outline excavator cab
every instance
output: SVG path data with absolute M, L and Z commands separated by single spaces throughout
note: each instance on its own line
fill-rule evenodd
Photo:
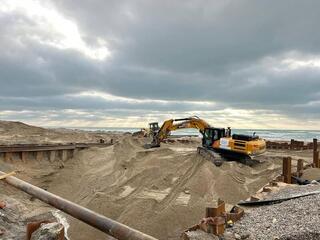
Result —
M 158 122 L 151 122 L 153 123 L 149 123 L 149 126 L 150 132 L 157 132 L 160 128 L 158 124 Z
M 226 133 L 225 128 L 205 128 L 205 129 L 203 133 L 202 144 L 204 147 L 212 147 L 213 143 L 218 140 L 219 140 L 223 137 L 226 137 Z

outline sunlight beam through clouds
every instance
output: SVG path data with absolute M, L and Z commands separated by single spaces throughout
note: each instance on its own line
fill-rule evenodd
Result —
M 95 91 L 86 91 L 75 94 L 71 94 L 68 96 L 79 97 L 87 96 L 92 97 L 99 97 L 108 101 L 112 101 L 125 102 L 132 104 L 137 103 L 148 103 L 169 104 L 173 104 L 171 103 L 178 104 L 192 104 L 202 106 L 209 106 L 214 107 L 216 104 L 214 102 L 206 101 L 180 101 L 170 100 L 150 99 L 139 99 L 116 96 L 111 94 Z

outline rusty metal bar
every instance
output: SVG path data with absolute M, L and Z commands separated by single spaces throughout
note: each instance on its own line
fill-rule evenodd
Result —
M 21 190 L 66 213 L 82 221 L 95 228 L 100 230 L 105 233 L 117 239 L 122 240 L 156 240 L 156 238 L 152 237 L 132 228 L 108 218 L 104 216 L 58 196 L 44 190 L 19 179 L 15 177 L 7 177 L 5 180 L 7 183 Z M 0 171 L 0 174 L 6 174 L 4 173 Z
M 283 174 L 282 174 L 284 177 L 284 182 L 290 184 L 291 184 L 291 157 L 284 157 L 283 160 Z

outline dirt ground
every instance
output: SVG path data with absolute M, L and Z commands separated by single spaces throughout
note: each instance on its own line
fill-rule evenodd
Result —
M 253 194 L 281 172 L 282 156 L 293 156 L 293 166 L 298 158 L 302 158 L 307 162 L 311 161 L 312 152 L 308 150 L 302 151 L 272 150 L 259 157 L 263 162 L 252 167 L 235 162 L 225 162 L 221 167 L 217 167 L 197 154 L 196 149 L 200 143 L 199 139 L 192 138 L 187 144 L 178 142 L 162 144 L 160 148 L 144 150 L 143 145 L 150 140 L 142 138 L 136 138 L 129 135 L 110 133 L 90 133 L 81 131 L 53 130 L 32 127 L 18 123 L 0 123 L 0 143 L 24 142 L 94 142 L 101 138 L 107 139 L 112 138 L 116 139 L 116 144 L 105 148 L 92 148 L 77 152 L 74 157 L 64 162 L 64 168 L 59 168 L 60 164 L 56 162 L 30 160 L 26 164 L 17 159 L 9 164 L 0 159 L 0 171 L 18 170 L 18 177 L 58 195 L 139 230 L 160 239 L 178 239 L 183 230 L 197 223 L 204 216 L 205 206 L 214 206 L 218 198 L 225 200 L 229 207 Z M 67 217 L 70 224 L 69 235 L 71 239 L 107 239 L 106 235 L 71 217 Z M 43 206 L 44 204 L 0 182 L 0 194 L 5 194 L 18 199 L 30 207 Z

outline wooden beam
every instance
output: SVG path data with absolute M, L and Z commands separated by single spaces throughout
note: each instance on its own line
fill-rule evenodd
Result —
M 297 166 L 297 176 L 300 177 L 301 177 L 301 176 L 303 173 L 303 159 L 298 159 Z
M 290 184 L 291 184 L 291 157 L 284 157 L 283 160 L 283 171 L 282 175 L 284 176 L 284 182 Z
M 0 176 L 0 180 L 5 179 L 7 177 L 14 175 L 15 173 L 13 170 L 12 172 L 1 175 Z

